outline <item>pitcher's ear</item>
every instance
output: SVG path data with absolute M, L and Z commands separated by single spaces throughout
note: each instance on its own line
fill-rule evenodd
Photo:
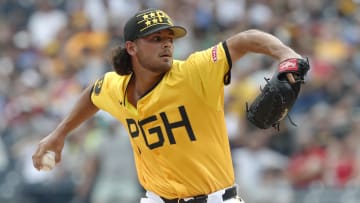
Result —
M 131 41 L 128 41 L 125 43 L 125 47 L 129 55 L 134 55 L 136 53 L 137 49 L 136 45 L 135 43 Z

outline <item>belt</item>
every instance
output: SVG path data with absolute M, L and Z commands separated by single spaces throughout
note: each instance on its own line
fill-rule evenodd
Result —
M 183 199 L 168 199 L 161 197 L 164 202 L 165 203 L 206 203 L 208 198 L 208 195 L 201 195 L 193 197 L 193 199 L 187 200 L 187 201 Z M 222 194 L 223 201 L 233 198 L 237 196 L 237 190 L 236 186 L 233 186 L 233 187 L 226 189 L 223 195 Z

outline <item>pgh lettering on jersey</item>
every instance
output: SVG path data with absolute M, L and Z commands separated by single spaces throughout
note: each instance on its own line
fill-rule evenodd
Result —
M 160 112 L 159 116 L 153 115 L 149 117 L 143 119 L 139 121 L 137 121 L 131 118 L 127 118 L 126 120 L 129 133 L 132 138 L 138 137 L 140 133 L 143 137 L 146 145 L 149 149 L 152 149 L 163 146 L 165 140 L 163 135 L 167 136 L 169 144 L 176 144 L 176 140 L 174 136 L 173 129 L 183 127 L 187 131 L 181 135 L 188 135 L 190 141 L 195 141 L 196 139 L 186 112 L 184 106 L 180 106 L 178 109 L 181 116 L 181 120 L 173 122 L 169 121 L 168 117 L 165 112 Z M 146 125 L 151 125 L 152 123 L 157 121 L 160 116 L 164 129 L 165 127 L 165 132 L 163 132 L 161 126 L 156 126 L 152 127 L 147 130 L 145 130 Z M 155 136 L 156 138 L 155 142 L 150 143 L 148 137 Z
M 122 76 L 118 75 L 114 72 L 109 72 L 101 79 L 96 82 L 91 97 L 93 103 L 99 108 L 109 113 L 120 121 L 127 130 L 133 148 L 133 152 L 139 180 L 144 188 L 166 198 L 171 199 L 185 195 L 196 195 L 202 193 L 204 188 L 208 194 L 222 188 L 229 187 L 234 182 L 234 178 L 227 134 L 224 120 L 224 85 L 225 77 L 229 78 L 231 63 L 225 41 L 209 49 L 192 54 L 185 61 L 175 60 L 169 72 L 165 74 L 159 83 L 138 101 L 136 108 L 127 101 L 125 90 L 132 75 Z M 207 177 L 206 181 L 200 177 Z

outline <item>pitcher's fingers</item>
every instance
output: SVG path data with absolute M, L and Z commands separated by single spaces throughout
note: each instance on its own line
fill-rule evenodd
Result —
M 41 166 L 41 161 L 40 157 L 36 154 L 35 153 L 32 157 L 33 165 L 37 170 L 40 170 Z
M 295 82 L 294 75 L 293 77 L 292 73 L 288 73 L 286 74 L 288 81 L 291 83 L 289 84 L 294 84 Z
M 42 166 L 42 157 L 44 154 L 44 149 L 43 151 L 42 147 L 39 146 L 36 151 L 33 155 L 32 158 L 34 167 L 39 170 L 40 170 L 40 169 Z
M 61 151 L 59 152 L 57 151 L 55 155 L 55 162 L 58 163 L 61 161 Z

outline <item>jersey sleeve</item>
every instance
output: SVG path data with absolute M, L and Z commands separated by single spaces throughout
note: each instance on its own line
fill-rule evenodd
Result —
M 205 50 L 193 53 L 187 60 L 185 60 L 183 69 L 186 73 L 190 83 L 194 90 L 198 92 L 201 96 L 211 100 L 215 100 L 220 95 L 222 95 L 218 93 L 223 90 L 224 86 L 230 83 L 231 73 L 231 68 L 232 64 L 229 52 L 227 47 L 226 42 L 221 42 Z
M 114 85 L 117 85 L 115 75 L 116 73 L 112 72 L 108 72 L 101 78 L 97 80 L 94 84 L 91 95 L 91 100 L 95 106 L 107 112 L 112 112 L 112 110 L 116 104 L 117 104 L 118 100 L 116 97 L 116 93 L 113 91 L 117 89 L 116 86 L 114 89 Z

